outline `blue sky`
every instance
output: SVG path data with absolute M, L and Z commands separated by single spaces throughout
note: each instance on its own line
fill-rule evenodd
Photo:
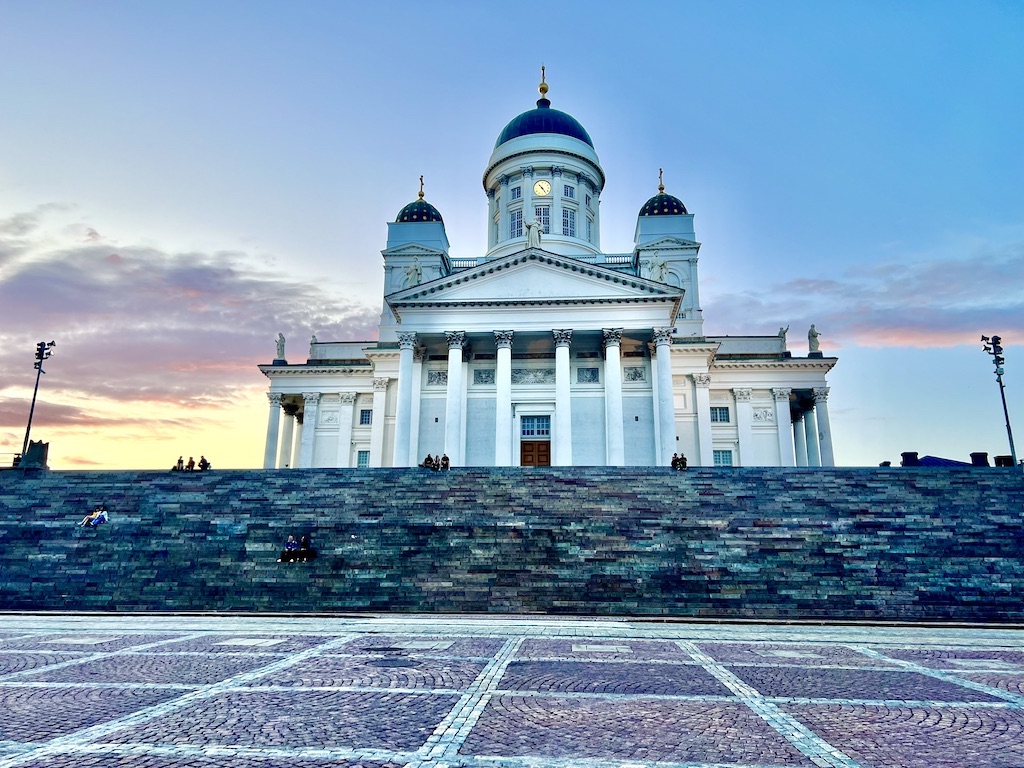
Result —
M 964 459 L 971 450 L 1008 453 L 997 387 L 977 337 L 1000 332 L 1008 342 L 1006 376 L 1011 415 L 1024 420 L 1024 118 L 1024 4 L 998 2 L 563 3 L 534 14 L 486 3 L 196 2 L 0 2 L 0 303 L 7 318 L 0 330 L 0 452 L 19 449 L 32 381 L 31 356 L 35 341 L 58 339 L 57 353 L 49 366 L 33 436 L 51 441 L 52 466 L 163 466 L 183 452 L 210 452 L 221 467 L 259 464 L 266 415 L 265 380 L 254 367 L 272 356 L 278 330 L 300 345 L 315 331 L 320 338 L 369 338 L 379 309 L 386 222 L 414 196 L 424 173 L 428 200 L 442 210 L 454 257 L 479 255 L 486 246 L 486 204 L 480 179 L 495 138 L 507 120 L 534 105 L 540 63 L 546 64 L 552 104 L 581 120 L 593 139 L 609 180 L 602 198 L 602 246 L 613 253 L 631 250 L 637 210 L 656 190 L 658 169 L 696 218 L 706 330 L 710 333 L 770 333 L 789 323 L 792 350 L 802 353 L 802 328 L 816 322 L 825 352 L 838 354 L 830 403 L 839 462 L 872 465 L 907 450 Z

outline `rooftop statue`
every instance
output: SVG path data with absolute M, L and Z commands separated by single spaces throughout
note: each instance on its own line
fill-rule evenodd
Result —
M 283 334 L 279 332 L 276 341 L 276 355 L 277 359 L 285 359 L 285 338 Z
M 541 241 L 541 232 L 542 226 L 539 218 L 535 217 L 532 221 L 527 224 L 527 248 L 539 248 Z
M 815 325 L 811 324 L 808 334 L 808 342 L 809 352 L 818 352 L 820 347 L 818 339 L 820 335 L 820 333 L 816 331 Z

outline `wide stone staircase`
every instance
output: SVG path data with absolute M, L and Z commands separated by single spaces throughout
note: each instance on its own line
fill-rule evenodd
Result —
M 693 469 L 576 468 L 418 469 L 216 471 L 203 473 L 0 471 L 0 609 L 329 612 L 394 611 L 591 614 L 702 617 L 1004 621 L 1024 621 L 1024 482 L 1018 470 L 993 468 Z M 287 535 L 311 535 L 320 556 L 309 563 L 277 563 Z M 76 525 L 97 503 L 108 506 L 111 522 L 92 529 Z

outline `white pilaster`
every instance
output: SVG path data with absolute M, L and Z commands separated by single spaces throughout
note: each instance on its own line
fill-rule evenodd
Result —
M 571 394 L 570 389 L 570 361 L 569 350 L 573 331 L 569 329 L 553 330 L 556 349 L 555 420 L 554 427 L 552 464 L 556 466 L 572 466 Z
M 807 465 L 811 467 L 821 467 L 821 462 L 818 438 L 818 432 L 815 412 L 812 407 L 806 411 L 803 418 L 804 423 L 807 454 Z
M 340 395 L 339 429 L 337 451 L 336 466 L 343 468 L 351 467 L 352 448 L 351 446 L 354 421 L 354 408 L 357 397 L 356 393 L 343 391 Z
M 313 466 L 313 452 L 316 429 L 318 407 L 321 396 L 320 392 L 303 393 L 304 406 L 303 425 L 298 463 L 298 467 L 309 468 Z
M 669 465 L 673 454 L 677 451 L 675 439 L 676 435 L 675 412 L 671 356 L 671 337 L 675 330 L 674 328 L 654 328 L 654 338 L 656 349 L 657 387 L 657 415 L 659 428 L 658 432 L 659 440 L 658 463 L 663 466 Z
M 496 422 L 495 445 L 495 466 L 512 466 L 512 446 L 513 440 L 512 425 L 513 421 L 511 391 L 511 355 L 513 339 L 513 331 L 494 331 L 497 349 L 496 364 Z
M 398 386 L 392 467 L 410 467 L 410 443 L 413 381 L 412 380 L 414 351 L 416 344 L 416 333 L 399 333 L 400 352 L 398 376 Z
M 278 454 L 278 462 L 277 466 L 280 468 L 289 468 L 292 451 L 295 420 L 298 408 L 296 404 L 288 403 L 290 404 L 282 404 L 281 408 L 284 412 L 284 422 L 281 435 L 280 446 Z
M 264 469 L 275 468 L 275 460 L 277 452 L 280 424 L 280 417 L 282 394 L 272 392 L 267 394 L 270 409 L 268 419 L 268 425 L 263 466 Z
M 713 450 L 710 405 L 710 390 L 711 378 L 710 374 L 691 374 L 695 387 L 695 393 L 694 404 L 697 416 L 700 466 L 714 466 Z
M 832 442 L 829 416 L 827 406 L 827 400 L 829 389 L 825 387 L 812 389 L 817 417 L 821 466 L 828 467 L 834 467 L 835 463 Z
M 625 464 L 624 449 L 624 434 L 622 392 L 621 343 L 622 328 L 603 329 L 605 352 L 605 366 L 606 444 L 606 461 L 609 466 L 621 466 Z
M 383 467 L 383 456 L 384 430 L 386 417 L 385 412 L 387 387 L 390 380 L 388 377 L 373 378 L 372 422 L 371 427 L 369 467 Z
M 734 388 L 732 391 L 735 399 L 739 448 L 739 457 L 736 466 L 754 466 L 753 432 L 752 428 L 751 389 L 747 388 Z
M 776 427 L 780 456 L 780 466 L 794 467 L 794 456 L 793 433 L 790 412 L 790 388 L 772 388 L 772 394 L 774 399 Z
M 446 420 L 444 450 L 453 466 L 462 465 L 462 453 L 460 441 L 462 433 L 462 416 L 463 388 L 462 381 L 463 363 L 462 354 L 465 343 L 465 332 L 456 331 L 454 332 L 445 332 L 449 347 L 448 374 L 446 397 Z
M 804 467 L 808 466 L 806 434 L 803 415 L 801 412 L 792 423 L 792 427 L 795 441 L 795 454 L 796 466 L 800 467 Z

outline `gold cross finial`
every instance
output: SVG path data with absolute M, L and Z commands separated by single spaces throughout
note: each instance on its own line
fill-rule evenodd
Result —
M 546 69 L 544 65 L 541 66 L 542 74 L 542 81 L 538 89 L 542 97 L 542 98 L 546 98 L 546 94 L 549 89 L 546 83 L 545 74 Z
M 418 195 L 418 197 L 421 201 L 424 197 L 424 176 L 420 175 L 419 179 L 420 183 L 420 189 Z
M 663 182 L 663 169 L 659 168 L 659 193 L 664 193 L 665 188 Z

